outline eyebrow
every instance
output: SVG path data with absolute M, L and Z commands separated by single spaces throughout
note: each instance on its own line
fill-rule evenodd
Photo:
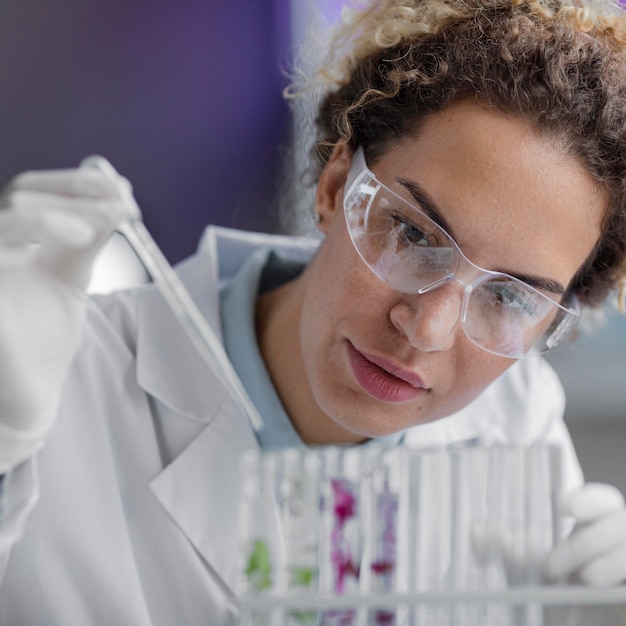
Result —
M 396 177 L 396 182 L 406 189 L 411 195 L 422 211 L 433 221 L 442 228 L 456 241 L 456 237 L 451 227 L 447 222 L 435 204 L 428 196 L 426 192 L 416 183 L 401 177 Z M 565 294 L 566 290 L 562 284 L 555 280 L 537 276 L 520 273 L 516 273 L 502 269 L 495 269 L 494 271 L 509 275 L 536 289 L 559 295 Z
M 433 201 L 429 198 L 425 191 L 416 183 L 401 177 L 397 177 L 396 182 L 409 191 L 420 208 L 432 220 L 449 234 L 456 242 L 456 238 L 452 229 L 440 212 Z

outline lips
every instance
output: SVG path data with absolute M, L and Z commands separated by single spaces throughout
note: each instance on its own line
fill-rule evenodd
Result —
M 385 359 L 357 351 L 352 344 L 348 342 L 348 352 L 350 364 L 355 378 L 364 391 L 374 398 L 383 402 L 398 403 L 410 401 L 425 395 L 428 390 L 423 380 L 412 372 L 402 369 Z

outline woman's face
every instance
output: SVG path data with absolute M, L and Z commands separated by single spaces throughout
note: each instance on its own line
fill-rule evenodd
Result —
M 295 384 L 280 387 L 281 374 L 273 376 L 298 432 L 309 443 L 331 443 L 384 435 L 452 414 L 468 403 L 515 361 L 483 351 L 466 338 L 459 320 L 463 288 L 455 281 L 422 295 L 400 294 L 377 277 L 358 256 L 347 231 L 342 202 L 344 184 L 352 156 L 345 147 L 337 148 L 321 177 L 316 200 L 325 238 L 318 253 L 300 279 L 285 291 L 297 330 L 292 350 L 283 352 L 282 370 L 291 373 Z M 563 153 L 556 143 L 535 133 L 526 124 L 471 103 L 460 103 L 427 118 L 416 136 L 394 144 L 377 162 L 368 164 L 379 180 L 410 202 L 406 181 L 414 183 L 426 194 L 468 258 L 483 268 L 547 279 L 567 286 L 599 238 L 605 199 L 590 176 L 574 158 Z

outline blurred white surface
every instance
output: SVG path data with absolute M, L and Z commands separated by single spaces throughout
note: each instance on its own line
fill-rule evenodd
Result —
M 624 453 L 626 441 L 626 317 L 613 310 L 608 310 L 606 322 L 593 330 L 581 330 L 579 338 L 556 349 L 548 359 L 559 373 L 567 395 L 567 404 L 565 418 L 587 481 L 605 482 L 614 485 L 626 494 L 626 459 Z
M 548 359 L 557 371 L 563 383 L 567 395 L 566 420 L 571 423 L 605 421 L 626 423 L 626 315 L 621 315 L 615 310 L 607 309 L 606 322 L 599 324 L 597 328 L 586 330 L 583 325 L 578 338 L 555 349 Z

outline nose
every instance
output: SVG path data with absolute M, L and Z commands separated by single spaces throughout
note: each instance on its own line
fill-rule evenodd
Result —
M 460 330 L 459 318 L 462 306 L 463 294 L 463 288 L 458 284 L 448 283 L 426 293 L 418 295 L 409 295 L 401 299 L 390 311 L 390 319 L 395 328 L 405 335 L 413 347 L 421 351 L 430 352 L 450 350 L 454 344 L 457 334 Z

